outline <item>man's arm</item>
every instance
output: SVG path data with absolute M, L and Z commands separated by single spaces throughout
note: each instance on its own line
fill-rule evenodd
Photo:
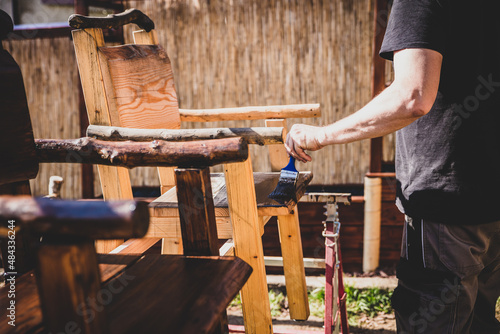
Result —
M 379 137 L 396 131 L 410 124 L 417 119 L 428 113 L 434 103 L 438 90 L 442 59 L 442 55 L 435 51 L 427 49 L 404 49 L 394 53 L 394 64 L 395 78 L 392 84 L 360 110 L 353 114 L 330 125 L 323 127 L 310 126 L 301 124 L 293 125 L 288 135 L 285 146 L 289 154 L 298 160 L 304 162 L 313 160 L 304 150 L 317 150 L 327 145 L 348 143 L 364 139 Z

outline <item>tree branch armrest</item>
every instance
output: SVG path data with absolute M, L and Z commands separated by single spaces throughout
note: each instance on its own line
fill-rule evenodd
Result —
M 320 104 L 299 104 L 295 105 L 258 106 L 252 107 L 225 108 L 215 109 L 179 109 L 181 121 L 188 122 L 203 122 L 241 120 L 277 119 L 290 118 L 301 118 L 320 117 L 321 113 Z
M 58 237 L 79 237 L 89 239 L 140 238 L 145 235 L 149 226 L 149 210 L 146 202 L 134 201 L 81 201 L 53 200 L 42 198 L 34 198 L 30 196 L 0 196 L 0 237 L 8 237 L 13 234 L 12 230 L 21 230 L 38 235 Z
M 207 167 L 222 163 L 241 162 L 248 158 L 248 145 L 244 139 L 238 138 L 219 139 L 206 141 L 180 142 L 168 142 L 161 140 L 156 140 L 149 142 L 114 142 L 97 140 L 88 137 L 71 140 L 51 139 L 39 139 L 35 140 L 37 156 L 40 162 L 86 163 L 131 168 L 142 166 L 175 167 Z
M 159 140 L 163 140 L 171 142 L 180 142 L 202 140 L 209 140 L 227 138 L 242 137 L 250 144 L 266 145 L 279 144 L 283 144 L 284 140 L 284 127 L 263 127 L 241 128 L 215 128 L 193 129 L 140 129 L 119 127 L 95 125 L 90 125 L 87 129 L 87 136 L 100 140 L 109 141 L 134 141 L 141 142 Z

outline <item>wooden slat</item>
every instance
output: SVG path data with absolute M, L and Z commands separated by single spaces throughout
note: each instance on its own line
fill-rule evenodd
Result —
M 289 303 L 290 317 L 296 320 L 307 320 L 310 312 L 309 308 L 304 266 L 298 211 L 296 207 L 293 213 L 285 216 L 278 216 L 278 224 L 281 247 L 288 302 Z
M 282 168 L 283 168 L 288 164 L 289 158 L 285 148 L 283 144 L 275 144 L 271 145 L 268 145 L 269 156 L 271 167 L 271 172 L 280 172 Z M 286 119 L 278 119 L 274 120 L 265 120 L 266 127 L 283 127 L 283 131 L 282 136 L 285 141 L 287 134 L 287 123 Z
M 179 109 L 181 121 L 186 122 L 200 122 L 221 121 L 244 120 L 248 120 L 293 118 L 320 117 L 321 115 L 320 104 L 300 104 L 298 105 L 258 106 L 231 108 L 207 109 Z
M 101 72 L 100 61 L 97 50 L 100 47 L 105 45 L 103 34 L 101 29 L 72 30 L 73 40 L 77 59 L 81 83 L 90 124 L 121 126 L 118 117 L 111 117 L 109 110 L 107 100 L 102 79 L 100 73 Z M 98 166 L 104 200 L 133 199 L 132 189 L 128 170 L 125 168 L 105 166 Z M 97 252 L 106 253 L 112 250 L 121 244 L 124 240 L 110 240 L 108 241 L 97 241 L 96 246 Z
M 113 101 L 116 106 L 116 111 L 119 116 L 120 126 L 149 129 L 162 128 L 179 129 L 180 125 L 178 106 L 170 60 L 164 50 L 158 45 L 137 45 L 133 44 L 114 47 L 100 47 L 99 52 L 102 72 L 108 95 Z M 109 71 L 109 79 L 104 75 Z
M 125 272 L 127 279 L 126 293 L 115 294 L 107 310 L 111 321 L 111 334 L 140 333 L 174 333 L 178 334 L 197 333 L 210 333 L 219 323 L 218 315 L 222 313 L 241 287 L 250 274 L 248 265 L 239 259 L 227 257 L 198 258 L 194 257 L 186 258 L 178 256 L 162 256 L 148 255 Z M 118 277 L 107 285 L 123 286 Z M 165 288 L 158 290 L 158 285 Z M 130 302 L 139 300 L 144 302 Z
M 180 218 L 184 255 L 218 255 L 217 235 L 213 200 L 209 172 L 209 167 L 202 169 L 175 169 L 177 188 L 177 194 L 179 206 L 179 216 Z
M 158 173 L 160 181 L 160 191 L 162 195 L 175 186 L 175 181 L 174 168 L 164 167 L 158 167 Z M 154 29 L 147 33 L 145 30 L 133 31 L 134 44 L 141 44 L 154 45 L 159 44 L 158 39 L 157 33 Z M 177 129 L 181 125 L 174 124 L 174 129 Z M 168 240 L 165 240 L 165 248 L 167 246 Z M 174 244 L 175 247 L 175 241 Z M 161 249 L 167 249 L 163 248 Z
M 233 236 L 235 247 L 235 254 L 253 267 L 253 273 L 241 291 L 243 315 L 247 332 L 253 334 L 272 333 L 272 326 L 263 254 L 262 243 L 256 201 L 255 189 L 252 170 L 251 158 L 244 162 L 224 165 L 227 189 L 227 196 L 229 204 L 231 220 L 233 225 Z

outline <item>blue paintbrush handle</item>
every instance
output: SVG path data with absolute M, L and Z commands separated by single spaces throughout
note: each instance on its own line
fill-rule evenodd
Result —
M 295 166 L 295 158 L 291 156 L 290 157 L 289 163 L 281 170 L 285 170 L 293 172 L 298 172 Z

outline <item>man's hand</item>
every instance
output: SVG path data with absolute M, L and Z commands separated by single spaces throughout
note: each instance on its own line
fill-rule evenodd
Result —
M 325 136 L 323 127 L 312 126 L 303 124 L 294 124 L 289 132 L 285 143 L 285 147 L 289 155 L 302 162 L 312 161 L 312 159 L 304 150 L 316 151 L 324 147 L 321 143 Z

